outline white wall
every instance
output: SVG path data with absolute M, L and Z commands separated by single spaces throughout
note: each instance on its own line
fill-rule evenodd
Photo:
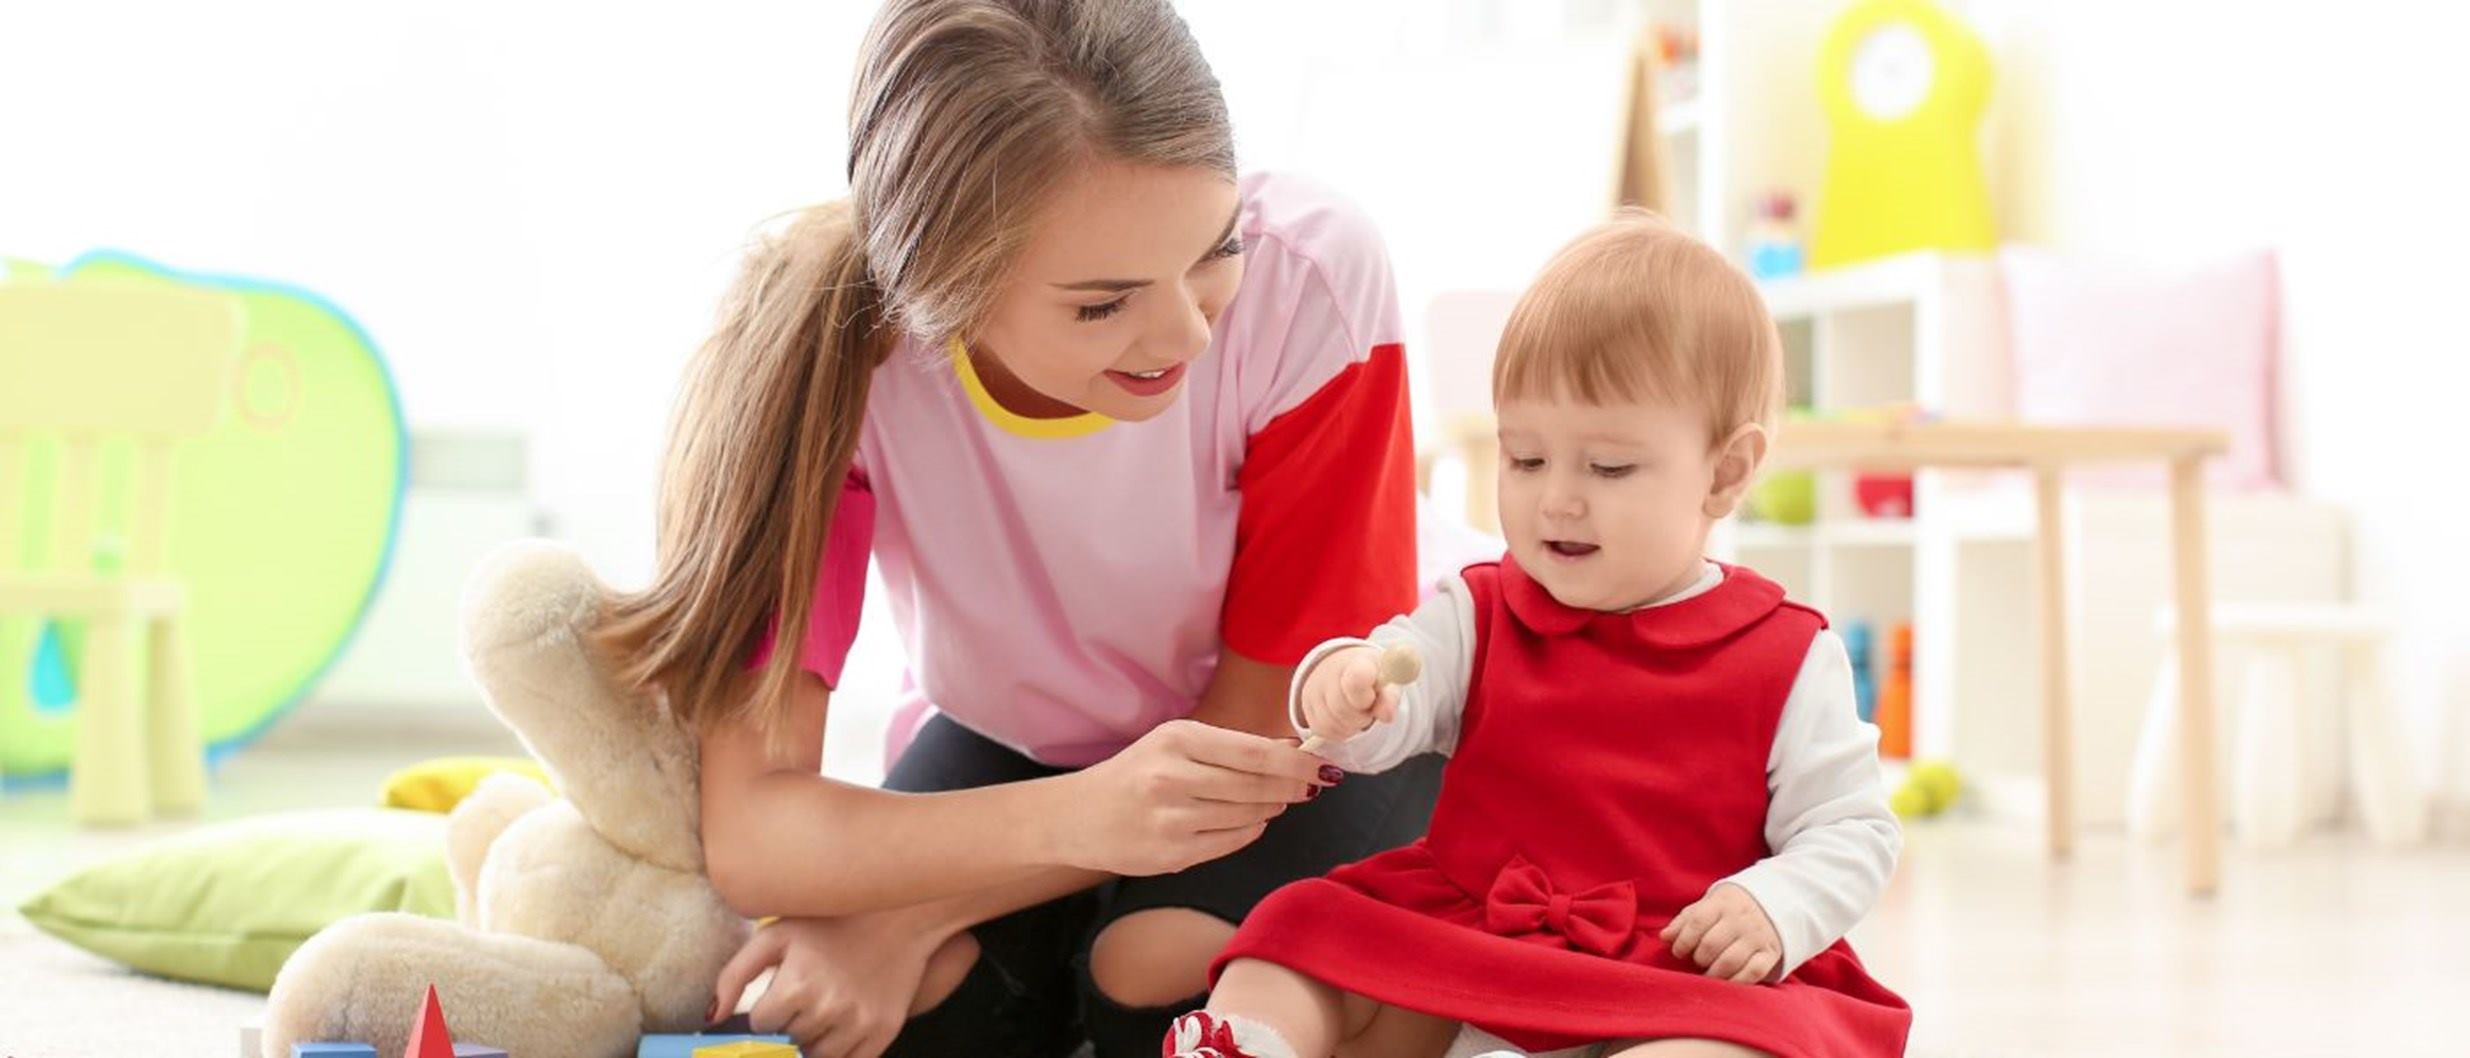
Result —
M 842 193 L 847 81 L 871 3 L 717 2 L 686 17 L 626 20 L 600 5 L 461 1 L 384 5 L 232 0 L 218 4 L 13 5 L 0 40 L 0 69 L 25 90 L 0 115 L 0 253 L 59 262 L 98 245 L 125 248 L 177 266 L 282 277 L 329 295 L 361 319 L 390 358 L 415 429 L 521 430 L 532 438 L 533 479 L 554 526 L 620 581 L 649 572 L 652 473 L 676 380 L 751 229 L 773 213 Z M 1245 165 L 1306 169 L 1358 196 L 1390 233 L 1411 317 L 1443 286 L 1515 286 L 1598 207 L 1608 182 L 1614 4 L 1380 0 L 1196 0 L 1182 5 L 1226 83 Z
M 532 488 L 552 532 L 573 542 L 614 582 L 638 583 L 651 569 L 653 477 L 675 385 L 751 230 L 772 214 L 844 192 L 846 90 L 871 1 L 731 0 L 641 19 L 600 4 L 466 0 L 338 4 L 305 0 L 158 1 L 111 5 L 11 3 L 0 23 L 0 70 L 19 91 L 0 113 L 0 254 L 60 263 L 93 247 L 124 248 L 179 267 L 282 278 L 328 295 L 366 325 L 388 357 L 414 430 L 523 435 Z M 1617 51 L 1612 0 L 1552 5 L 1503 0 L 1192 0 L 1181 5 L 1226 85 L 1244 165 L 1304 169 L 1356 196 L 1389 234 L 1412 328 L 1431 292 L 1446 286 L 1514 287 L 1599 208 L 1608 189 Z M 413 664 L 438 687 L 453 681 L 450 583 L 390 593 L 329 691 L 349 697 L 359 685 L 401 694 Z M 897 684 L 897 648 L 880 616 L 871 618 L 849 679 L 882 698 Z M 403 544 L 445 564 L 471 547 L 469 526 Z M 835 744 L 838 770 L 864 774 L 863 747 Z
M 2451 807 L 2470 811 L 2470 639 L 2454 609 L 2470 591 L 2470 500 L 2459 486 L 2466 447 L 2455 428 L 2470 393 L 2470 338 L 2457 322 L 2470 224 L 2458 204 L 2470 180 L 2470 149 L 2458 132 L 2470 81 L 2460 44 L 2470 22 L 2444 6 L 2385 0 L 2337 5 L 1995 1 L 1970 5 L 1995 43 L 2000 67 L 1994 113 L 2001 220 L 2010 236 L 2119 260 L 2168 264 L 2259 246 L 2279 248 L 2284 271 L 2287 465 L 2298 488 L 2348 507 L 2355 521 L 2355 583 L 2361 598 L 2390 607 L 2404 623 L 2395 675 L 2424 769 L 2445 784 Z
M 281 277 L 327 294 L 358 317 L 388 355 L 414 428 L 518 430 L 532 437 L 535 483 L 557 526 L 621 579 L 648 570 L 651 472 L 677 371 L 704 326 L 743 235 L 768 213 L 837 192 L 847 71 L 866 12 L 844 4 L 717 5 L 690 18 L 624 21 L 598 6 L 447 2 L 367 6 L 245 0 L 207 5 L 14 5 L 0 43 L 0 66 L 21 91 L 0 114 L 0 252 L 58 262 L 97 245 L 125 248 L 179 266 Z

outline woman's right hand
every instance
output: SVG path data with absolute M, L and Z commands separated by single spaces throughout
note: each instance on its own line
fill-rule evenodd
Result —
M 1259 838 L 1269 820 L 1338 781 L 1344 774 L 1292 743 L 1187 720 L 1162 724 L 1111 758 L 1064 778 L 1074 786 L 1075 818 L 1066 822 L 1065 861 L 1075 866 L 1129 877 L 1171 873 L 1232 853 Z

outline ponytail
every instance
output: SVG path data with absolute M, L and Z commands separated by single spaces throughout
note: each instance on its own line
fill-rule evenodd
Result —
M 679 722 L 707 731 L 724 720 L 752 720 L 776 752 L 780 749 L 826 536 L 861 433 L 871 378 L 891 347 L 881 293 L 869 274 L 848 199 L 806 209 L 784 233 L 767 238 L 749 257 L 724 303 L 717 328 L 693 359 L 666 453 L 659 492 L 657 570 L 649 588 L 612 599 L 590 635 L 621 686 L 662 693 Z M 747 665 L 767 637 L 779 646 L 758 672 Z

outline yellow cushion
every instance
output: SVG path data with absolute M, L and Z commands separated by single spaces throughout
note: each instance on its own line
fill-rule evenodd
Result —
M 541 766 L 527 758 L 501 757 L 449 757 L 433 759 L 409 766 L 393 774 L 385 784 L 383 806 L 441 813 L 449 812 L 488 775 L 497 772 L 508 772 L 529 777 L 552 786 Z

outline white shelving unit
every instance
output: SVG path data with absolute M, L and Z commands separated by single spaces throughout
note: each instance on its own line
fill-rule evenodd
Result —
M 1925 472 L 1915 482 L 1914 518 L 1871 518 L 1859 510 L 1850 473 L 1821 473 L 1816 480 L 1816 516 L 1807 526 L 1733 520 L 1718 534 L 1717 551 L 1775 578 L 1796 596 L 1825 611 L 1838 625 L 1866 621 L 1882 646 L 1895 624 L 1914 625 L 1914 749 L 1921 756 L 1942 756 L 1955 749 L 1956 711 L 1932 706 L 1956 699 L 1960 605 L 1956 583 L 1959 553 L 1968 543 L 2029 541 L 2029 508 L 1997 511 L 1966 500 L 1960 478 Z M 1960 415 L 1994 414 L 2003 382 L 1976 365 L 1997 361 L 1996 276 L 1985 259 L 1924 252 L 1765 284 L 1762 289 L 1785 339 L 1790 402 L 1823 416 L 1907 404 Z M 2016 582 L 2013 591 L 2030 591 L 2029 581 Z
M 1914 752 L 1953 759 L 1965 771 L 1973 810 L 2016 821 L 2040 812 L 2037 652 L 2031 610 L 2035 524 L 2030 490 L 2015 480 L 1935 471 L 1916 478 L 1914 519 L 1885 523 L 1859 516 L 1848 475 L 1821 475 L 1814 525 L 1726 524 L 1719 527 L 1714 552 L 1759 568 L 1837 619 L 1869 618 L 1883 641 L 1890 621 L 1914 623 Z M 1700 43 L 1692 91 L 1659 97 L 1658 120 L 1668 165 L 1668 215 L 1693 233 L 1741 261 L 1753 203 L 1778 190 L 1794 195 L 1805 241 L 1818 214 L 1828 137 L 1816 86 L 1816 56 L 1841 1 L 1740 3 L 1733 0 L 1625 0 L 1623 15 L 1694 30 Z M 1908 403 L 1963 418 L 2007 416 L 2011 386 L 1995 269 L 1984 258 L 1919 253 L 1764 284 L 1764 294 L 1786 337 L 1793 402 L 1826 412 Z M 2123 819 L 2124 766 L 2162 648 L 2151 623 L 2163 597 L 2166 520 L 2150 492 L 2069 489 L 2064 532 L 2076 658 L 2079 821 L 2100 826 Z M 2282 495 L 2216 496 L 2212 508 L 2215 599 L 2225 602 L 2335 601 L 2347 597 L 2342 520 L 2335 509 Z M 2310 811 L 2331 812 L 2339 786 L 2324 768 L 2310 765 Z M 2235 676 L 2226 676 L 2219 690 L 2230 701 Z M 2337 729 L 2314 732 L 2332 745 Z
M 1633 18 L 1695 34 L 1698 42 L 1697 66 L 1684 91 L 1668 85 L 1659 101 L 1658 122 L 1669 162 L 1669 215 L 1688 230 L 1738 258 L 1743 252 L 1751 205 L 1769 191 L 1784 190 L 1796 196 L 1804 221 L 1811 213 L 1823 163 L 1825 132 L 1814 81 L 1819 38 L 1830 18 L 1810 18 L 1813 5 L 1832 12 L 1840 3 L 1739 3 L 1732 0 L 1628 0 Z

